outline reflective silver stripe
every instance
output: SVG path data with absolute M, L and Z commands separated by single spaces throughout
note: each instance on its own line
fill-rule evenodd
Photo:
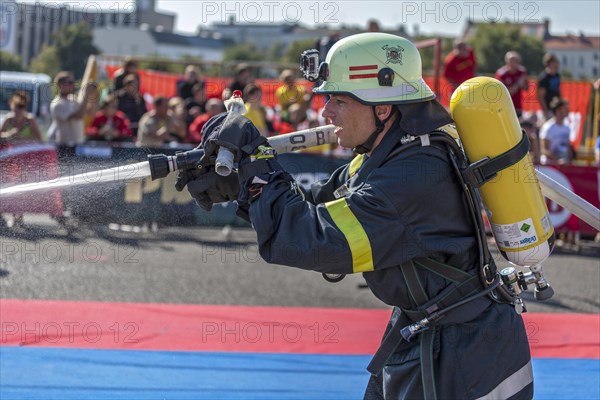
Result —
M 506 399 L 516 394 L 528 385 L 533 382 L 533 377 L 531 359 L 527 364 L 507 378 L 489 393 L 475 400 L 488 399 Z
M 375 99 L 392 97 L 405 96 L 419 92 L 417 88 L 407 83 L 403 83 L 399 86 L 389 87 L 381 87 L 361 89 L 356 89 L 352 91 L 356 95 L 366 99 Z

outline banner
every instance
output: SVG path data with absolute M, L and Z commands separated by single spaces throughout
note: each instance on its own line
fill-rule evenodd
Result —
M 596 207 L 600 207 L 600 189 L 599 185 L 600 177 L 600 169 L 596 167 L 588 166 L 556 165 L 558 166 L 539 166 L 540 170 L 545 174 L 565 187 L 578 195 Z M 548 209 L 550 213 L 551 221 L 557 232 L 579 232 L 585 235 L 595 235 L 597 231 L 592 227 L 575 216 L 568 210 L 548 199 L 546 199 Z
M 0 150 L 0 186 L 5 187 L 29 183 L 48 181 L 55 181 L 59 175 L 56 150 L 54 146 L 43 144 L 25 144 L 12 146 L 3 146 Z M 23 195 L 3 196 L 0 200 L 0 213 L 20 214 L 25 213 L 38 213 L 59 216 L 63 214 L 63 207 L 61 192 L 57 189 L 40 192 L 34 192 Z

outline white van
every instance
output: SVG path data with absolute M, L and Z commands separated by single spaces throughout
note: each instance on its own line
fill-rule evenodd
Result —
M 45 74 L 38 74 L 22 72 L 8 71 L 0 71 L 0 127 L 3 122 L 6 115 L 10 110 L 9 104 L 9 100 L 16 91 L 24 91 L 29 95 L 30 101 L 28 111 L 35 116 L 39 126 L 44 141 L 47 141 L 47 133 L 51 122 L 50 109 L 50 103 L 53 97 L 51 82 L 51 78 Z

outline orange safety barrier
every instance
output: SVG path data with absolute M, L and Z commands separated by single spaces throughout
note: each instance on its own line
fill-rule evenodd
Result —
M 591 99 L 591 93 L 592 85 L 588 82 L 561 82 L 561 96 L 569 102 L 569 107 L 571 114 L 571 118 L 575 119 L 574 127 L 577 129 L 576 136 L 572 138 L 571 143 L 575 148 L 579 148 L 582 143 L 584 127 Z M 537 82 L 530 79 L 528 88 L 523 97 L 523 107 L 524 111 L 536 112 L 541 110 L 537 98 Z
M 153 97 L 160 95 L 168 97 L 172 97 L 177 95 L 177 82 L 183 79 L 183 75 L 149 70 L 137 70 L 140 77 L 141 84 L 140 91 Z M 265 106 L 273 107 L 278 104 L 275 93 L 281 82 L 276 80 L 257 79 L 256 83 L 261 86 L 263 93 L 262 99 Z M 220 98 L 223 90 L 227 88 L 232 81 L 232 78 L 204 77 L 206 85 L 207 98 Z M 120 67 L 116 66 L 107 66 L 106 69 L 108 77 L 112 77 Z M 313 107 L 317 109 L 324 105 L 324 101 L 318 95 L 313 102 Z M 314 84 L 306 81 L 298 81 L 305 86 L 309 93 Z

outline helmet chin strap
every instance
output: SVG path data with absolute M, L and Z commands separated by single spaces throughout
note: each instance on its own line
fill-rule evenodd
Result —
M 387 122 L 395 115 L 396 111 L 396 107 L 392 107 L 392 110 L 389 116 L 383 121 L 378 118 L 376 111 L 376 106 L 372 106 L 372 111 L 375 118 L 376 128 L 375 130 L 364 143 L 355 147 L 353 151 L 358 154 L 365 154 L 371 151 L 375 141 L 379 135 L 384 129 Z

